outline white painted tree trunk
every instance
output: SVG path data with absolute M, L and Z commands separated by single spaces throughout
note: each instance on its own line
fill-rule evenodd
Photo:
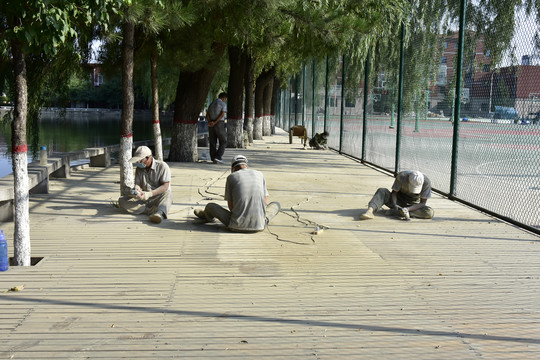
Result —
M 254 128 L 253 117 L 247 117 L 246 122 L 246 129 L 248 136 L 248 141 L 249 145 L 252 145 L 253 143 L 253 134 Z
M 262 140 L 263 138 L 263 116 L 259 117 L 256 116 L 254 120 L 253 127 L 253 139 L 256 140 Z
M 227 121 L 227 148 L 244 148 L 243 129 L 243 118 L 238 119 L 234 119 L 229 117 Z
M 265 136 L 270 136 L 271 134 L 271 130 L 270 115 L 264 115 L 263 118 L 263 126 L 262 135 Z
M 30 226 L 29 211 L 29 188 L 27 164 L 27 151 L 23 152 L 13 152 L 12 159 L 14 174 L 14 253 L 15 263 L 20 266 L 31 266 Z
M 163 160 L 162 138 L 162 137 L 159 120 L 154 120 L 153 124 L 154 138 L 155 149 L 155 153 L 154 155 L 157 160 Z
M 158 43 L 154 42 L 151 57 L 151 73 L 152 95 L 152 105 L 153 121 L 154 143 L 154 157 L 158 160 L 163 160 L 162 137 L 159 120 L 159 99 L 158 76 L 158 49 L 157 44 Z
M 134 187 L 134 180 L 133 165 L 129 161 L 132 156 L 132 152 L 133 140 L 132 136 L 127 136 L 125 137 L 121 137 L 120 152 L 120 191 L 122 195 L 128 194 L 130 189 Z
M 275 115 L 270 115 L 270 123 L 271 131 L 271 135 L 274 135 L 275 133 Z

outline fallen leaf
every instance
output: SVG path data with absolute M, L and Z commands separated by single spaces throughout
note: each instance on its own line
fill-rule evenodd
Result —
M 9 291 L 13 292 L 20 291 L 24 289 L 24 285 L 18 285 L 20 286 L 16 286 L 9 289 Z

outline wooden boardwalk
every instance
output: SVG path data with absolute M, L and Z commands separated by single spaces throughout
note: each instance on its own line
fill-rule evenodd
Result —
M 391 187 L 392 177 L 330 151 L 302 150 L 297 138 L 292 146 L 283 132 L 242 151 L 226 150 L 226 160 L 238 153 L 246 154 L 252 167 L 265 173 L 271 200 L 280 202 L 283 209 L 266 231 L 255 234 L 230 233 L 218 224 L 197 224 L 192 210 L 213 200 L 225 204 L 222 197 L 229 165 L 171 163 L 174 203 L 170 219 L 156 226 L 144 216 L 126 215 L 110 205 L 119 195 L 119 167 L 76 170 L 69 179 L 50 180 L 50 194 L 30 197 L 32 256 L 44 258 L 35 267 L 12 267 L 0 275 L 0 359 L 153 359 L 158 358 L 215 359 L 531 359 L 540 358 L 540 238 L 435 194 L 429 202 L 436 212 L 436 219 L 404 221 L 377 216 L 373 221 L 358 221 L 358 215 L 379 186 Z M 13 223 L 3 223 L 1 227 L 12 244 Z M 310 235 L 316 223 L 328 227 L 321 235 Z M 23 284 L 21 291 L 7 291 Z

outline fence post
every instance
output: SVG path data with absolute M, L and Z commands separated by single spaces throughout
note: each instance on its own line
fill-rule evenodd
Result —
M 315 108 L 315 103 L 316 95 L 315 97 L 316 89 L 316 58 L 313 59 L 312 70 L 312 139 L 315 135 L 315 115 L 316 117 Z
M 391 118 L 391 122 L 389 128 L 395 128 L 395 104 L 393 99 L 392 101 Z
M 365 74 L 364 79 L 364 88 L 363 121 L 362 140 L 362 144 L 361 161 L 365 161 L 366 150 L 367 128 L 367 113 L 368 97 L 369 85 L 370 59 L 371 50 L 368 50 L 367 56 L 364 69 Z
M 342 79 L 341 100 L 341 104 L 340 125 L 340 129 L 339 150 L 340 154 L 342 151 L 343 144 L 344 124 L 344 120 L 345 98 L 345 94 L 346 80 L 345 82 L 346 74 L 346 57 L 345 52 L 342 57 Z
M 430 90 L 428 90 L 430 89 L 426 90 L 426 103 L 425 120 L 427 123 L 428 118 L 429 108 L 429 96 Z
M 294 77 L 291 77 L 289 81 L 289 87 L 288 96 L 289 100 L 288 103 L 289 111 L 288 122 L 288 126 L 287 130 L 288 132 L 291 127 L 292 115 L 293 106 L 295 106 L 295 103 L 292 98 L 292 93 L 291 93 L 293 82 Z
M 302 122 L 301 126 L 305 127 L 305 108 L 306 104 L 305 97 L 306 92 L 305 89 L 306 82 L 305 77 L 306 72 L 305 63 L 302 68 L 302 114 L 301 118 Z
M 328 86 L 329 78 L 329 60 L 327 55 L 326 57 L 326 67 L 325 94 L 325 99 L 324 118 L 324 131 L 328 130 L 327 129 L 328 108 L 329 84 Z
M 419 132 L 419 97 L 416 92 L 415 95 L 415 127 L 414 132 Z
M 452 149 L 451 175 L 450 180 L 450 197 L 456 196 L 457 169 L 458 151 L 460 116 L 461 90 L 463 62 L 464 41 L 466 6 L 467 0 L 461 0 L 460 9 L 460 21 L 457 58 L 456 71 L 456 86 L 454 98 L 453 136 Z
M 275 109 L 274 107 L 275 119 L 275 123 L 277 127 L 280 127 L 280 109 L 279 104 L 281 95 L 281 91 L 279 88 L 276 95 Z
M 399 172 L 400 154 L 401 139 L 402 121 L 403 83 L 404 71 L 404 53 L 405 31 L 405 26 L 406 25 L 402 24 L 401 34 L 400 51 L 399 77 L 398 84 L 398 97 L 397 120 L 396 145 L 395 166 L 395 176 Z

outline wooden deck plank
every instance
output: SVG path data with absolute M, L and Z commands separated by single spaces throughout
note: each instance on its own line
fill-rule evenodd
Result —
M 144 216 L 125 215 L 110 205 L 118 195 L 118 168 L 89 168 L 73 172 L 71 178 L 51 180 L 50 193 L 31 197 L 32 256 L 45 257 L 36 267 L 14 268 L 0 275 L 0 358 L 35 359 L 187 358 L 224 359 L 250 358 L 391 359 L 477 359 L 528 359 L 540 357 L 540 238 L 438 195 L 429 201 L 436 211 L 434 220 L 400 221 L 379 216 L 369 221 L 356 221 L 359 213 L 379 186 L 390 187 L 392 177 L 332 152 L 302 150 L 281 133 L 240 152 L 228 148 L 226 156 L 245 153 L 252 167 L 265 173 L 271 200 L 280 201 L 283 210 L 263 233 L 251 234 L 230 233 L 218 224 L 197 225 L 192 209 L 213 201 L 226 205 L 222 196 L 229 165 L 172 163 L 174 204 L 169 219 L 156 226 Z M 319 236 L 310 235 L 316 223 L 329 227 Z M 12 224 L 1 224 L 9 239 L 14 228 Z M 15 293 L 6 290 L 24 284 L 24 289 Z

